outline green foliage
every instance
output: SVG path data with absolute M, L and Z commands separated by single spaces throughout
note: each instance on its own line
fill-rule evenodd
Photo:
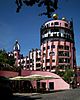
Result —
M 5 50 L 0 50 L 0 63 L 3 63 L 1 64 L 6 63 L 7 63 L 8 60 L 7 57 L 8 56 Z
M 63 77 L 63 76 L 65 72 L 63 71 L 58 71 L 55 73 L 59 75 L 59 76 Z
M 70 83 L 72 81 L 72 77 L 73 78 L 75 73 L 74 73 L 73 69 L 65 69 L 65 71 L 62 71 L 58 70 L 57 69 L 56 74 L 60 76 L 68 83 Z
M 72 78 L 74 74 L 74 71 L 71 69 L 66 69 L 65 74 L 64 72 L 63 78 L 66 82 L 70 83 L 72 81 L 71 77 Z
M 4 50 L 0 50 L 0 70 L 13 70 L 14 65 L 15 61 L 14 57 L 12 56 L 8 56 L 8 53 Z

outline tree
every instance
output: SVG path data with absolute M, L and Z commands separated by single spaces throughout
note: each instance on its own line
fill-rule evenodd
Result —
M 64 71 L 60 71 L 58 68 L 61 66 L 58 66 L 58 67 L 55 73 L 61 77 L 68 83 L 70 84 L 71 81 L 76 81 L 72 79 L 74 79 L 74 77 L 75 73 L 73 69 L 72 68 L 68 69 L 70 68 L 66 68 Z
M 40 16 L 45 15 L 49 18 L 51 18 L 51 15 L 54 11 L 55 13 L 55 11 L 58 7 L 58 0 L 16 0 L 16 2 L 15 2 L 17 6 L 17 8 L 16 12 L 18 13 L 23 5 L 24 4 L 27 6 L 31 6 L 31 7 L 35 5 L 36 4 L 39 6 L 37 7 L 42 7 L 43 4 L 46 8 L 46 12 L 42 12 L 40 15 Z
M 63 79 L 70 84 L 71 81 L 73 81 L 72 78 L 73 78 L 75 73 L 74 73 L 73 69 L 66 69 L 64 75 L 63 74 Z
M 9 56 L 7 52 L 4 50 L 0 50 L 0 69 L 3 70 L 13 70 L 13 65 L 14 67 L 15 60 L 13 56 Z
M 0 50 L 0 63 L 3 64 L 4 62 L 4 64 L 8 61 L 7 56 L 7 54 L 5 50 Z

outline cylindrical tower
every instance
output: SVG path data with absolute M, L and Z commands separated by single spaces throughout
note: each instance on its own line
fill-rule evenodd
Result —
M 68 21 L 63 17 L 62 19 L 58 19 L 58 16 L 56 14 L 52 17 L 55 18 L 51 20 L 46 22 L 41 26 L 40 33 L 41 51 L 41 65 L 43 69 L 44 70 L 54 72 L 58 69 L 59 70 L 63 71 L 68 68 L 74 68 L 76 65 L 75 49 L 74 36 L 73 27 L 73 23 L 72 21 Z

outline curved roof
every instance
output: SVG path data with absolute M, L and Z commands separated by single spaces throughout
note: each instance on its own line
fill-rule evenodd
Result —
M 35 74 L 47 76 L 54 76 L 54 78 L 61 78 L 61 77 L 54 73 L 43 71 L 32 71 L 22 70 L 22 76 L 26 76 Z
M 61 77 L 54 73 L 49 72 L 45 71 L 34 71 L 22 70 L 21 72 L 21 76 L 27 76 L 36 74 L 37 75 L 47 76 L 51 76 L 55 78 L 55 79 L 58 78 L 60 79 Z M 18 76 L 18 72 L 6 71 L 0 71 L 0 76 L 9 77 L 14 77 Z

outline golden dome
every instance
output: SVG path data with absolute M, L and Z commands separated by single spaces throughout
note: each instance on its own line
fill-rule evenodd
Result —
M 62 17 L 62 20 L 66 20 L 66 18 L 64 17 Z
M 53 18 L 56 19 L 58 19 L 58 15 L 57 14 L 53 14 Z

